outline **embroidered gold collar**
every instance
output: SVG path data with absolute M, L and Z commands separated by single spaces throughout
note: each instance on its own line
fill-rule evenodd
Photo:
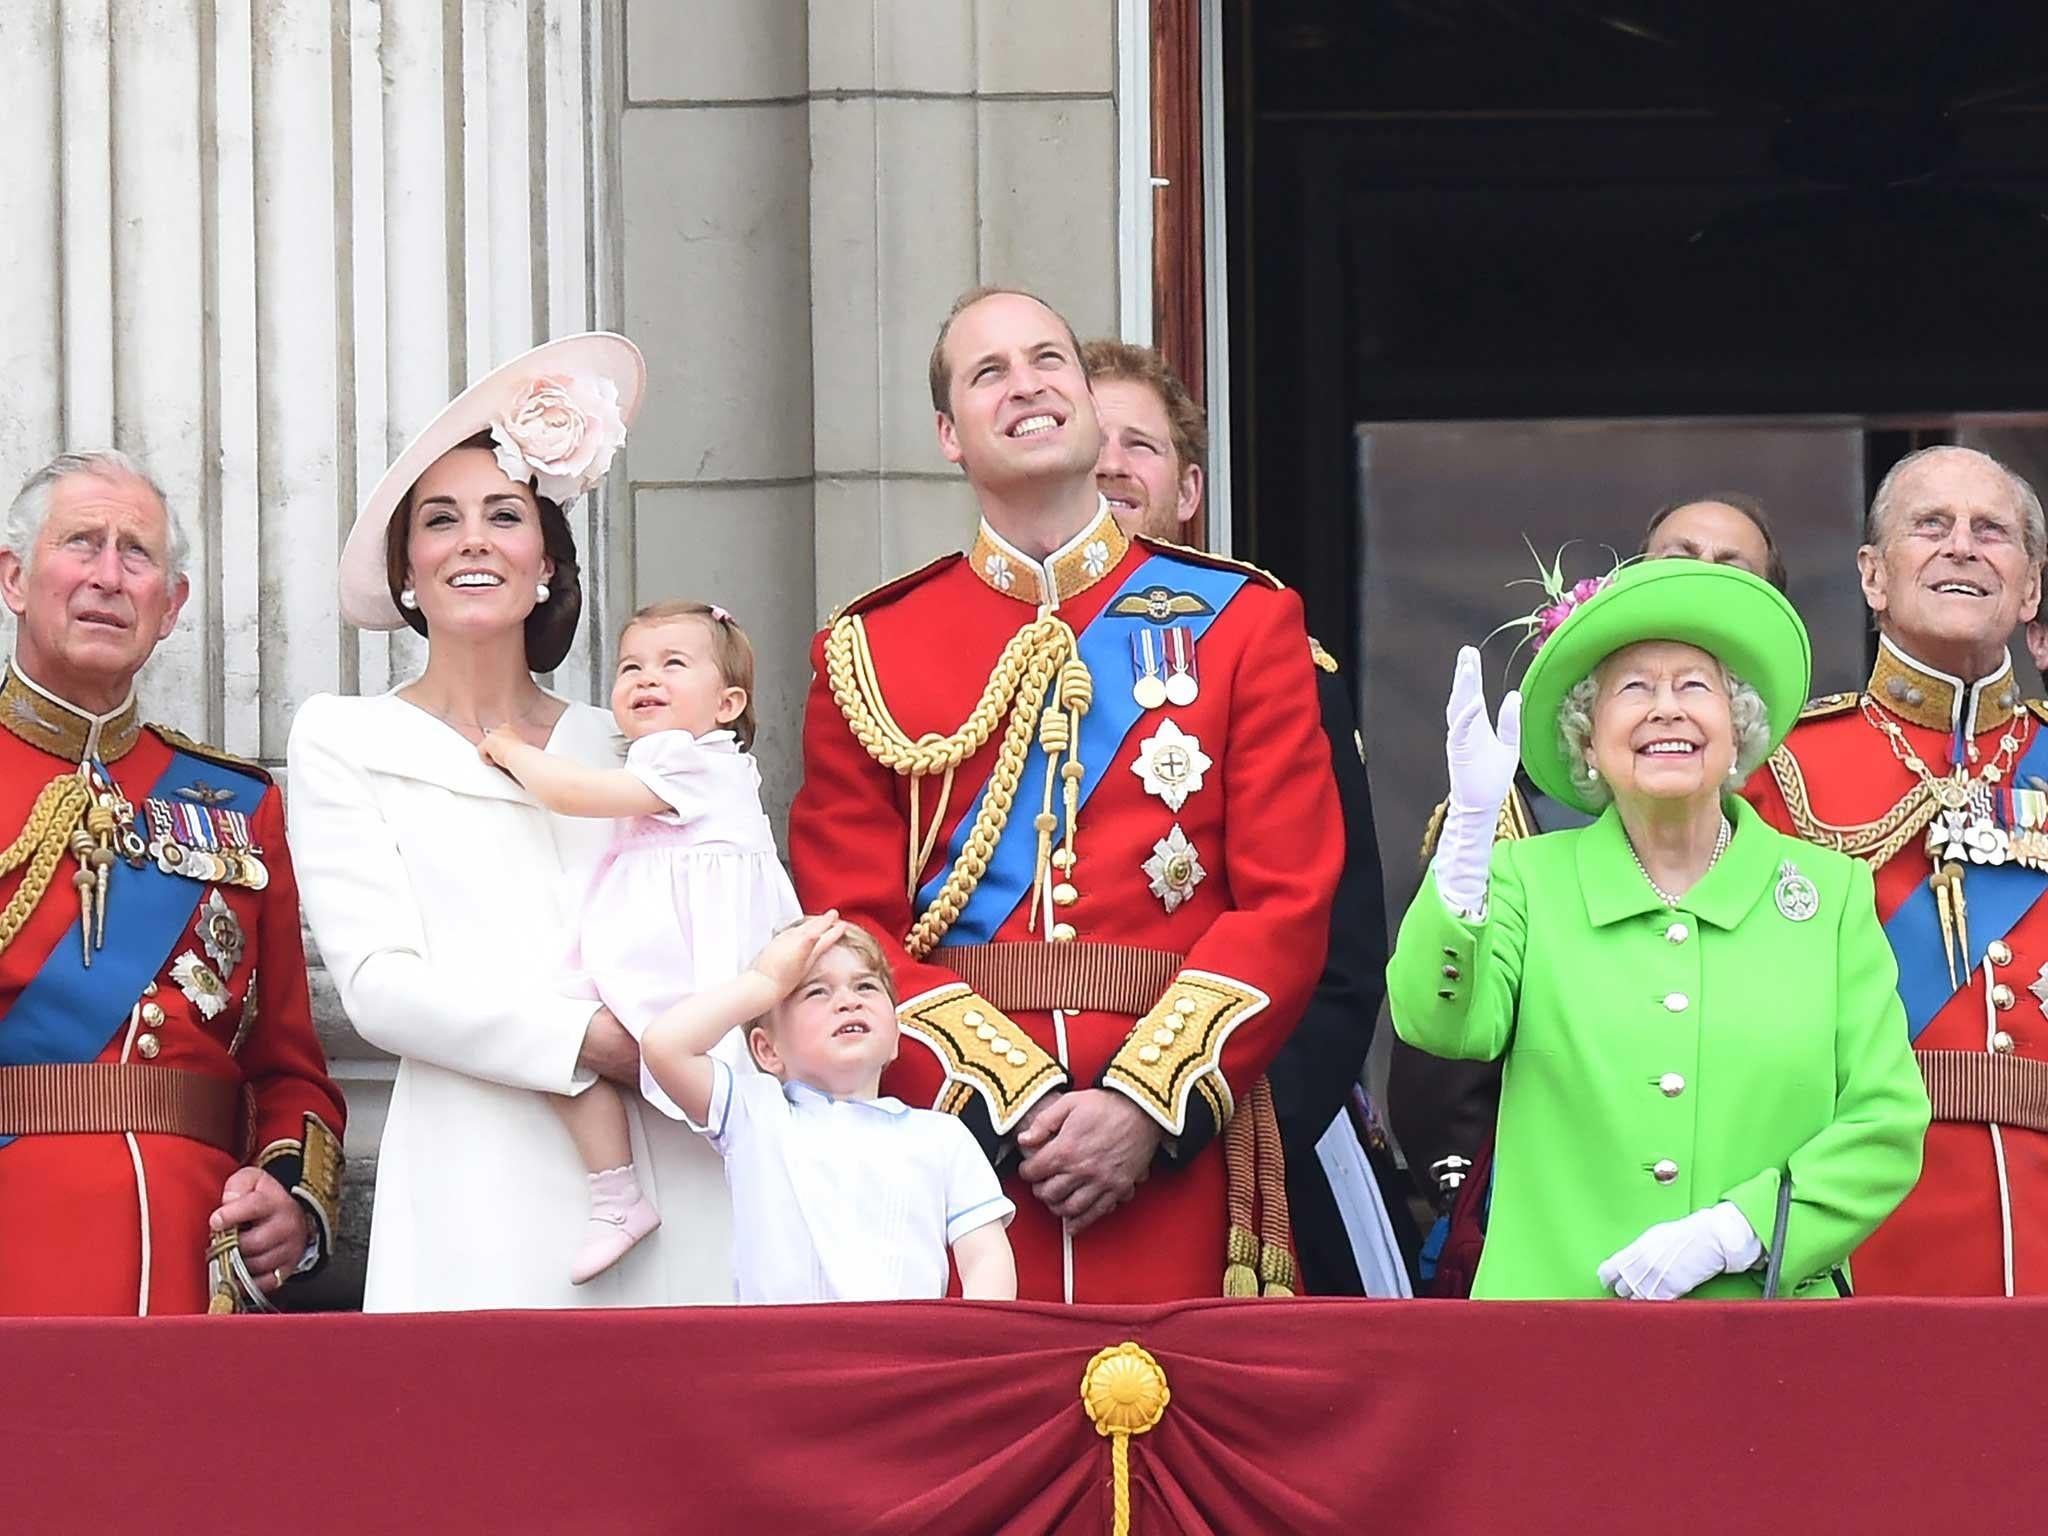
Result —
M 108 715 L 95 715 L 69 703 L 31 681 L 10 661 L 0 686 L 0 727 L 39 749 L 75 764 L 94 754 L 104 763 L 112 763 L 127 753 L 139 737 L 140 729 L 133 690 L 121 707 Z
M 1025 554 L 1004 539 L 983 519 L 968 559 L 976 578 L 1000 593 L 1035 606 L 1054 607 L 1088 589 L 1115 568 L 1129 548 L 1129 541 L 1110 513 L 1106 501 L 1099 501 L 1097 516 L 1083 530 L 1041 562 Z
M 1871 701 L 1906 722 L 1952 734 L 1967 714 L 1971 738 L 2008 724 L 2021 699 L 2009 653 L 1993 672 L 1971 684 L 1915 661 L 1887 638 L 1880 635 L 1876 660 L 1865 690 Z

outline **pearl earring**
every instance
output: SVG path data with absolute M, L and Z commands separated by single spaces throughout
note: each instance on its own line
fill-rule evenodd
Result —
M 547 582 L 541 580 L 536 587 L 536 603 L 541 604 L 547 603 L 551 595 L 551 590 Z
M 1598 782 L 1601 776 L 1596 764 L 1589 762 L 1586 769 L 1589 780 L 1593 782 Z
M 415 591 L 410 585 L 401 590 L 398 597 L 398 601 L 401 607 L 408 610 L 417 610 L 418 602 Z

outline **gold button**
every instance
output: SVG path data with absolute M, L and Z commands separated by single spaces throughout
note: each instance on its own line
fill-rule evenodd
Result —
M 993 1054 L 997 1056 L 1006 1056 L 1012 1047 L 1010 1042 L 1004 1037 L 998 1036 L 991 1039 L 988 1043 Z
M 1161 1046 L 1167 1046 L 1173 1044 L 1175 1039 L 1175 1031 L 1162 1027 L 1154 1030 L 1152 1037 L 1153 1042 Z
M 1674 1098 L 1683 1093 L 1685 1086 L 1685 1080 L 1682 1075 L 1675 1073 L 1666 1073 L 1659 1078 L 1657 1087 L 1666 1098 Z
M 137 1051 L 144 1059 L 153 1060 L 159 1055 L 160 1047 L 158 1037 L 151 1033 L 143 1033 L 138 1038 L 136 1044 Z
M 1014 1049 L 1008 1053 L 1006 1060 L 1010 1066 L 1020 1068 L 1026 1065 L 1028 1058 L 1025 1052 Z
M 165 1014 L 161 1006 L 153 1002 L 143 1003 L 140 1012 L 141 1021 L 146 1027 L 153 1028 L 161 1027 L 165 1021 Z
M 1674 922 L 1665 930 L 1664 936 L 1668 943 L 1675 945 L 1684 943 L 1690 936 L 1688 927 L 1684 923 Z
M 977 1027 L 975 1032 L 978 1038 L 984 1041 L 993 1041 L 997 1035 L 994 1027 L 986 1023 L 982 1023 Z
M 969 1009 L 962 1015 L 964 1024 L 971 1028 L 983 1025 L 985 1016 L 977 1010 Z
M 1076 855 L 1069 849 L 1062 848 L 1053 852 L 1050 859 L 1051 864 L 1057 869 L 1063 872 L 1071 870 L 1076 862 Z
M 1442 974 L 1444 978 L 1455 981 L 1460 978 L 1461 973 L 1455 965 L 1447 964 L 1442 967 Z
M 1064 881 L 1055 885 L 1052 892 L 1052 899 L 1055 905 L 1064 907 L 1073 905 L 1078 899 L 1078 890 L 1071 884 Z
M 1666 996 L 1663 1000 L 1663 1005 L 1669 1012 L 1676 1013 L 1684 1011 L 1689 1005 L 1689 1000 L 1684 994 L 1675 992 Z
M 1994 1052 L 2001 1054 L 2010 1054 L 2014 1049 L 2015 1043 L 2013 1038 L 2008 1032 L 2000 1030 L 1992 1036 L 1991 1047 Z
M 1987 946 L 1986 957 L 1995 965 L 2003 966 L 2011 963 L 2012 951 L 2004 942 L 1995 940 Z
M 1194 998 L 1184 996 L 1175 1000 L 1173 1006 L 1175 1012 L 1185 1017 L 1193 1015 L 1198 1009 L 1198 1004 Z
M 158 985 L 154 980 L 145 985 L 142 995 L 146 998 L 156 996 L 159 990 Z
M 1677 1163 L 1669 1159 L 1663 1159 L 1654 1164 L 1651 1170 L 1655 1179 L 1658 1183 L 1667 1185 L 1675 1181 L 1678 1176 L 1679 1170 Z
M 1155 1045 L 1147 1044 L 1139 1049 L 1138 1054 L 1139 1060 L 1145 1064 L 1154 1064 L 1158 1062 L 1161 1056 L 1160 1048 Z
M 1991 988 L 1991 998 L 1995 1007 L 2000 1010 L 2008 1010 L 2014 1006 L 2015 995 L 2011 987 L 1999 982 Z
M 1070 942 L 1076 938 L 1076 929 L 1069 923 L 1062 922 L 1054 925 L 1050 933 L 1050 938 L 1057 942 Z

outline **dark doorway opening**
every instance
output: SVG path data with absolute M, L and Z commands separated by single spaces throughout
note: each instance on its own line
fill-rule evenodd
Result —
M 1366 562 L 1357 433 L 1364 423 L 1819 417 L 1860 423 L 1873 477 L 1908 446 L 1958 436 L 1958 417 L 2014 412 L 2021 458 L 2048 394 L 2048 62 L 2040 4 L 1779 5 L 1632 0 L 1223 0 L 1234 548 L 1302 590 L 1313 628 L 1349 666 L 1361 660 Z M 1463 557 L 1460 527 L 1440 527 L 1433 557 L 1453 565 Z M 1646 507 L 1587 509 L 1600 527 L 1641 522 Z M 1771 509 L 1782 523 L 1808 514 L 1791 505 Z

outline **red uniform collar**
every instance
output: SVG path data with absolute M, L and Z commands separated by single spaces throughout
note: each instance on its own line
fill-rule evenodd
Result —
M 74 764 L 93 756 L 109 764 L 123 757 L 133 746 L 141 733 L 133 688 L 120 708 L 106 715 L 93 714 L 63 699 L 32 681 L 10 660 L 0 685 L 0 727 L 39 749 Z
M 1953 735 L 1966 718 L 1971 739 L 2009 724 L 2021 700 L 2009 652 L 1992 672 L 1972 683 L 1941 672 L 1915 660 L 1885 636 L 1880 635 L 1876 660 L 1865 690 L 1871 701 L 1905 722 Z
M 975 577 L 997 592 L 1033 606 L 1051 608 L 1082 593 L 1113 572 L 1129 548 L 1129 540 L 1109 512 L 1106 500 L 1099 500 L 1097 514 L 1084 529 L 1040 562 L 1019 550 L 983 520 L 967 559 Z

